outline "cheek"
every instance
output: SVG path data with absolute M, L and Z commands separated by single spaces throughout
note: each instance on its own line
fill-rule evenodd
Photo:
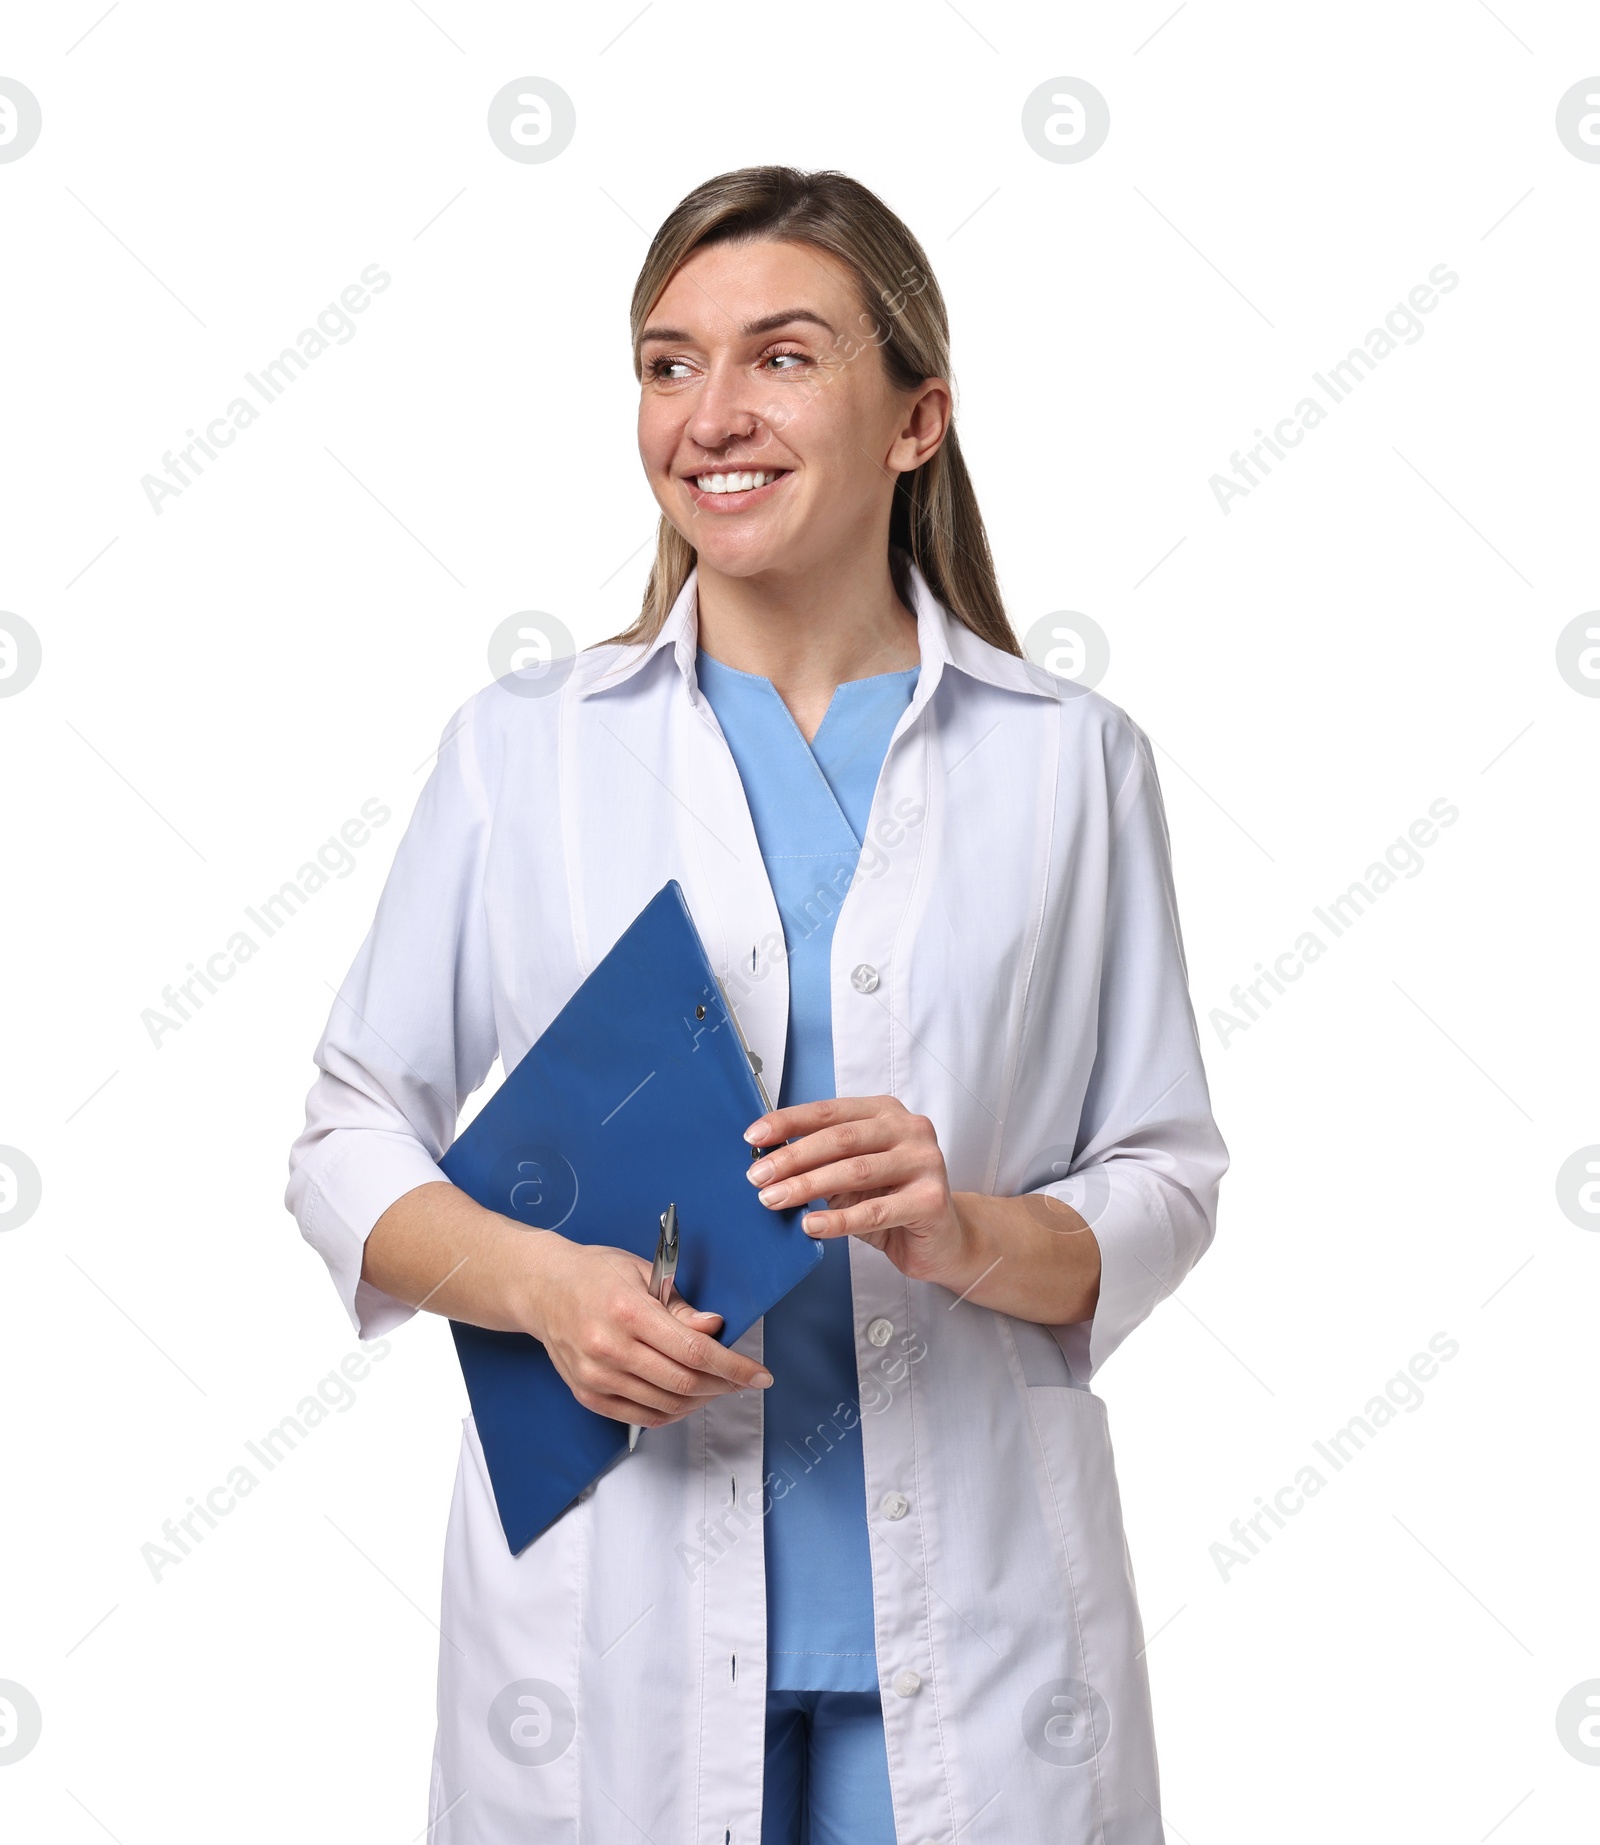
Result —
M 640 456 L 648 474 L 657 475 L 669 470 L 676 447 L 681 419 L 674 417 L 669 408 L 659 402 L 646 399 L 641 402 L 637 423 L 637 439 Z
M 830 474 L 847 491 L 858 494 L 884 479 L 879 466 L 900 426 L 892 408 L 884 404 L 865 378 L 857 385 L 848 372 L 824 389 L 806 411 L 804 423 L 804 453 L 828 460 Z M 855 362 L 858 367 L 871 362 L 865 356 Z
M 793 458 L 801 472 L 793 485 L 805 499 L 810 517 L 826 516 L 830 509 L 847 509 L 859 504 L 876 471 L 858 446 L 852 419 L 833 406 L 817 401 L 799 407 L 791 422 L 774 425 L 774 438 L 781 446 L 783 459 Z M 797 496 L 791 491 L 791 504 Z

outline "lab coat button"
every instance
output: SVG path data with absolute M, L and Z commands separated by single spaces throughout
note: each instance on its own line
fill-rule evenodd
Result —
M 876 990 L 879 984 L 878 970 L 872 965 L 863 963 L 853 969 L 850 978 L 855 989 L 864 994 L 869 994 Z
M 891 1520 L 898 1520 L 904 1517 L 909 1509 L 909 1500 L 904 1494 L 897 1491 L 891 1491 L 882 1498 L 880 1507 L 885 1517 Z
M 892 1336 L 894 1328 L 888 1319 L 879 1317 L 870 1322 L 866 1330 L 866 1335 L 870 1343 L 877 1347 L 883 1347 Z
M 908 1698 L 916 1694 L 922 1682 L 919 1674 L 911 1670 L 903 1670 L 893 1679 L 893 1689 L 901 1698 Z

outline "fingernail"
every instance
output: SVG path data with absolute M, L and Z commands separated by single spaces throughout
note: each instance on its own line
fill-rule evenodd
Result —
M 771 1160 L 762 1160 L 753 1164 L 747 1171 L 746 1175 L 748 1180 L 755 1184 L 761 1184 L 772 1177 L 773 1169 Z
M 743 1137 L 747 1143 L 758 1145 L 763 1144 L 763 1131 L 766 1126 L 765 1118 L 757 1121 L 744 1131 Z
M 757 1387 L 764 1389 L 770 1387 L 774 1381 L 772 1375 L 768 1372 L 763 1370 L 755 1375 L 753 1381 Z
M 802 1227 L 808 1235 L 815 1237 L 822 1235 L 826 1227 L 820 1217 L 804 1217 L 802 1221 Z

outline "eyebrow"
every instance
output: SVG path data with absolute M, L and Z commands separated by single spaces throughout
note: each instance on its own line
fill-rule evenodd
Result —
M 743 337 L 755 337 L 795 323 L 810 323 L 820 327 L 830 335 L 837 338 L 836 330 L 822 316 L 808 309 L 798 308 L 769 315 L 745 324 L 740 330 Z M 653 326 L 645 329 L 640 338 L 640 346 L 651 341 L 694 343 L 695 337 L 691 332 L 671 327 Z

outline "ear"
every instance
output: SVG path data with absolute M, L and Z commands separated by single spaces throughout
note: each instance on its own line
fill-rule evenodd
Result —
M 906 395 L 904 419 L 886 458 L 886 465 L 892 471 L 903 473 L 913 471 L 923 465 L 940 447 L 950 426 L 953 408 L 953 400 L 948 381 L 933 376 Z

